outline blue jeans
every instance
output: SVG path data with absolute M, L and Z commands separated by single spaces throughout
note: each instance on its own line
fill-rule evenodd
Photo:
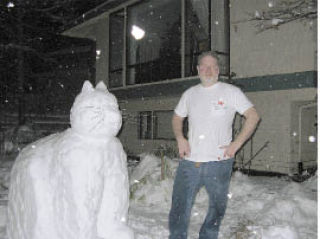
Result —
M 190 218 L 191 211 L 196 195 L 201 187 L 204 186 L 209 196 L 209 208 L 204 222 L 199 233 L 199 239 L 217 239 L 220 225 L 225 213 L 228 196 L 227 198 L 234 159 L 229 159 L 224 161 L 204 162 L 200 164 L 200 167 L 196 167 L 195 162 L 184 160 L 180 161 L 177 171 L 173 188 L 172 204 L 169 216 L 169 226 L 170 234 L 169 239 L 187 239 L 187 234 Z

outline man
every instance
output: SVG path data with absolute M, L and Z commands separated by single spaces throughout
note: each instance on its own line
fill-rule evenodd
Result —
M 172 205 L 169 217 L 169 224 L 170 234 L 169 239 L 187 239 L 187 234 L 191 209 L 196 195 L 200 188 L 204 185 L 209 196 L 209 207 L 206 218 L 199 233 L 199 239 L 217 239 L 220 225 L 226 209 L 228 191 L 234 158 L 235 154 L 252 134 L 256 127 L 259 120 L 259 116 L 252 104 L 242 92 L 241 90 L 234 86 L 226 83 L 218 82 L 219 69 L 218 62 L 218 58 L 211 52 L 204 52 L 198 58 L 198 64 L 197 69 L 201 83 L 188 89 L 182 96 L 176 108 L 172 121 L 173 130 L 177 141 L 180 156 L 182 159 L 179 163 L 173 188 Z M 232 124 L 236 111 L 246 118 L 241 131 L 234 141 L 232 141 Z M 182 130 L 184 118 L 188 116 L 189 125 L 188 140 L 183 136 Z

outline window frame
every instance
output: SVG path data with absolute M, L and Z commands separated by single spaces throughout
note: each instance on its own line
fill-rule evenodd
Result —
M 175 139 L 174 134 L 172 138 L 161 137 L 157 137 L 157 133 L 156 133 L 158 128 L 157 127 L 157 118 L 156 114 L 159 112 L 169 112 L 173 114 L 171 114 L 173 117 L 174 110 L 148 110 L 144 111 L 139 111 L 138 114 L 138 133 L 137 131 L 138 139 L 141 140 L 165 140 L 174 141 Z M 150 138 L 148 138 L 142 137 L 142 118 L 143 114 L 147 114 L 145 113 L 149 113 L 151 118 L 150 125 L 151 123 L 150 130 L 151 130 L 150 134 Z M 185 126 L 185 122 L 183 128 L 185 134 Z M 172 117 L 169 118 L 172 119 Z
M 120 7 L 122 8 L 117 8 L 115 9 L 111 12 L 109 12 L 107 20 L 108 29 L 107 52 L 108 52 L 107 57 L 107 84 L 109 89 L 123 88 L 125 85 L 124 76 L 126 73 L 126 63 L 125 65 L 126 59 L 126 24 L 126 20 L 127 16 L 126 7 Z M 114 70 L 111 71 L 110 63 L 111 55 L 111 46 L 110 48 L 111 40 L 111 23 L 110 19 L 111 15 L 121 11 L 122 9 L 124 17 L 123 23 L 124 21 L 123 37 L 122 41 L 123 41 L 122 47 L 125 47 L 123 48 L 122 57 L 122 61 L 121 68 Z M 119 72 L 121 71 L 122 82 L 122 86 L 111 86 L 110 83 L 110 74 L 112 73 Z
M 153 124 L 154 126 L 153 119 L 153 111 L 139 111 L 138 114 L 138 139 L 143 140 L 153 140 Z M 146 127 L 148 133 L 148 127 L 151 131 L 150 134 L 150 139 L 149 137 L 145 137 L 144 138 L 142 129 L 145 129 Z M 144 128 L 142 125 L 143 125 L 143 120 L 141 119 L 146 116 L 147 118 L 147 124 Z M 149 128 L 148 125 L 149 121 L 148 119 L 149 115 L 151 117 L 150 124 L 151 124 Z

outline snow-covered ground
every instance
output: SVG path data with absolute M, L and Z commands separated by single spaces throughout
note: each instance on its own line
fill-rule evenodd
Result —
M 220 239 L 317 239 L 317 175 L 302 183 L 293 182 L 287 177 L 249 177 L 238 172 L 234 172 L 232 177 L 227 211 L 221 227 Z M 145 154 L 137 166 L 129 168 L 131 191 L 131 198 L 129 216 L 129 223 L 136 234 L 136 239 L 164 239 L 168 237 L 168 215 L 170 208 L 174 173 L 179 161 L 175 159 L 166 159 L 166 179 L 160 181 L 161 170 L 160 159 L 152 155 Z M 5 239 L 6 210 L 9 181 L 9 174 L 13 161 L 0 159 L 0 239 Z M 189 239 L 196 239 L 201 224 L 204 219 L 208 203 L 206 192 L 202 189 L 199 193 L 193 208 L 189 234 Z

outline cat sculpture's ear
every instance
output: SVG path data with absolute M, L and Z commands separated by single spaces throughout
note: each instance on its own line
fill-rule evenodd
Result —
M 104 91 L 108 91 L 107 87 L 103 81 L 101 81 L 96 85 L 96 89 Z
M 93 86 L 92 85 L 89 81 L 85 81 L 82 88 L 82 93 L 91 92 L 94 90 Z

